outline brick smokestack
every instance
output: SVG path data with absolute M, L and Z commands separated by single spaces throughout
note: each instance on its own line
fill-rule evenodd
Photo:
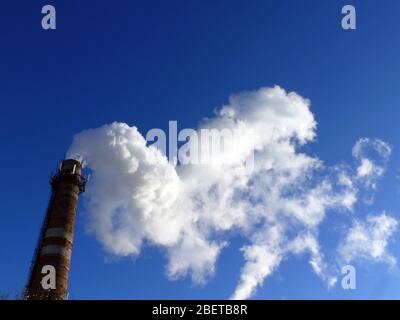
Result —
M 52 188 L 52 192 L 47 211 L 40 234 L 38 243 L 31 268 L 27 286 L 25 290 L 25 299 L 32 300 L 62 300 L 67 299 L 68 289 L 68 280 L 72 248 L 78 196 L 85 188 L 86 180 L 82 175 L 82 165 L 78 160 L 69 159 L 63 161 L 58 172 L 51 177 L 50 183 Z M 56 279 L 52 283 L 50 279 Z M 50 278 L 53 274 L 56 277 Z

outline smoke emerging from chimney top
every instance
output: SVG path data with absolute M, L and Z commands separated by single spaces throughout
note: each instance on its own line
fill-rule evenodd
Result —
M 392 148 L 381 140 L 364 138 L 357 142 L 353 151 L 355 165 L 342 164 L 328 168 L 319 158 L 302 153 L 302 147 L 316 138 L 316 122 L 309 106 L 310 102 L 299 95 L 276 86 L 232 95 L 228 104 L 217 111 L 214 118 L 202 121 L 199 129 L 230 129 L 240 133 L 225 154 L 231 161 L 180 165 L 169 161 L 161 151 L 149 145 L 136 127 L 117 122 L 81 132 L 75 136 L 67 156 L 80 160 L 94 172 L 85 194 L 87 210 L 89 214 L 89 227 L 107 251 L 118 256 L 139 255 L 144 242 L 164 248 L 168 256 L 167 273 L 171 279 L 189 275 L 195 283 L 203 283 L 216 272 L 215 267 L 218 256 L 236 233 L 247 239 L 242 248 L 244 262 L 236 288 L 231 299 L 249 299 L 283 261 L 293 255 L 307 254 L 311 268 L 329 286 L 335 285 L 343 260 L 347 263 L 359 258 L 382 261 L 394 261 L 387 247 L 388 241 L 397 228 L 397 221 L 384 212 L 369 220 L 384 219 L 388 226 L 377 233 L 373 224 L 368 224 L 363 216 L 353 212 L 354 205 L 365 191 L 369 196 L 376 188 L 377 182 L 384 173 Z M 337 214 L 349 216 L 337 244 L 328 258 L 319 240 L 323 221 Z M 352 230 L 366 234 L 361 247 L 380 245 L 377 254 L 369 256 L 364 252 L 359 257 L 356 251 L 349 255 L 349 246 L 358 248 L 357 237 L 350 238 Z M 254 159 L 252 170 L 248 170 L 246 163 L 252 155 Z M 368 240 L 368 233 L 375 235 Z

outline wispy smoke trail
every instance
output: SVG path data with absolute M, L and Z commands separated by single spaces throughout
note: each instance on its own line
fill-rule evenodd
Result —
M 89 227 L 108 251 L 117 255 L 139 255 L 143 241 L 166 248 L 168 258 L 167 273 L 171 279 L 189 274 L 195 282 L 203 282 L 215 272 L 216 260 L 235 232 L 247 238 L 247 244 L 243 246 L 244 263 L 239 282 L 231 298 L 244 299 L 251 297 L 259 285 L 290 255 L 308 253 L 313 271 L 330 285 L 335 285 L 337 273 L 332 265 L 344 260 L 348 262 L 357 258 L 357 253 L 350 256 L 346 250 L 349 245 L 357 247 L 357 238 L 343 238 L 343 242 L 338 244 L 337 256 L 327 261 L 318 239 L 321 223 L 332 210 L 352 214 L 354 204 L 365 190 L 376 189 L 376 182 L 382 176 L 392 148 L 383 141 L 362 139 L 355 145 L 353 153 L 358 164 L 356 168 L 344 165 L 327 168 L 320 159 L 301 152 L 301 147 L 316 138 L 316 122 L 309 106 L 309 101 L 294 93 L 287 93 L 280 86 L 232 95 L 227 105 L 221 108 L 213 119 L 203 121 L 197 132 L 203 129 L 230 129 L 240 133 L 231 144 L 227 144 L 223 154 L 218 154 L 224 161 L 211 161 L 201 164 L 174 165 L 155 146 L 148 146 L 145 139 L 136 128 L 123 123 L 115 123 L 84 131 L 76 135 L 68 153 L 69 157 L 80 159 L 95 173 L 87 189 L 87 209 L 90 215 Z M 386 227 L 378 231 L 368 222 L 348 228 L 375 234 L 373 241 L 383 244 L 377 254 L 367 258 L 380 259 L 391 257 L 386 249 L 387 241 L 396 228 L 396 219 L 386 218 Z M 250 171 L 245 165 L 254 155 L 254 165 Z

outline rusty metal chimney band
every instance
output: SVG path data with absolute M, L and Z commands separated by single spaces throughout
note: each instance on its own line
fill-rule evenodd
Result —
M 63 161 L 57 174 L 53 175 L 50 182 L 52 187 L 52 192 L 46 216 L 41 231 L 37 248 L 32 263 L 30 275 L 25 292 L 25 299 L 34 300 L 48 299 L 51 300 L 62 300 L 67 298 L 68 290 L 68 278 L 69 274 L 75 221 L 78 199 L 78 195 L 84 191 L 86 181 L 82 176 L 82 165 L 78 160 L 69 159 Z M 46 284 L 46 275 L 50 275 L 54 271 L 55 281 L 54 286 Z

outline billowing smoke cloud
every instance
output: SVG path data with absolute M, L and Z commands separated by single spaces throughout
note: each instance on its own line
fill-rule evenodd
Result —
M 217 111 L 215 117 L 203 121 L 196 132 L 200 134 L 202 129 L 230 130 L 236 132 L 233 142 L 224 144 L 224 152 L 200 164 L 174 164 L 157 148 L 149 145 L 136 128 L 123 123 L 115 123 L 84 131 L 75 136 L 67 156 L 84 161 L 94 174 L 87 189 L 87 210 L 90 215 L 89 228 L 109 252 L 121 256 L 138 255 L 144 242 L 165 248 L 168 256 L 167 273 L 171 279 L 188 275 L 197 283 L 204 283 L 215 271 L 216 259 L 236 232 L 248 240 L 242 248 L 244 263 L 236 289 L 231 298 L 244 299 L 251 297 L 259 286 L 291 255 L 307 254 L 310 258 L 310 264 L 315 273 L 330 286 L 336 283 L 335 264 L 345 261 L 354 261 L 358 257 L 374 260 L 396 260 L 386 251 L 386 243 L 397 227 L 396 220 L 387 215 L 369 216 L 364 223 L 361 217 L 348 227 L 349 233 L 337 246 L 337 257 L 327 262 L 318 239 L 321 224 L 329 212 L 354 215 L 353 208 L 363 190 L 374 190 L 385 169 L 392 148 L 382 140 L 359 139 L 353 150 L 356 166 L 343 165 L 327 168 L 319 158 L 302 153 L 302 147 L 316 138 L 316 122 L 309 106 L 309 101 L 294 93 L 287 93 L 280 86 L 236 94 L 230 97 L 228 104 Z M 188 145 L 194 147 L 206 141 L 196 141 L 192 132 Z M 200 159 L 207 158 L 205 148 L 197 148 Z M 367 254 L 366 248 L 373 248 L 375 254 Z M 385 227 L 374 221 L 384 221 Z M 371 235 L 373 241 L 366 241 Z M 193 155 L 193 147 L 189 156 Z

